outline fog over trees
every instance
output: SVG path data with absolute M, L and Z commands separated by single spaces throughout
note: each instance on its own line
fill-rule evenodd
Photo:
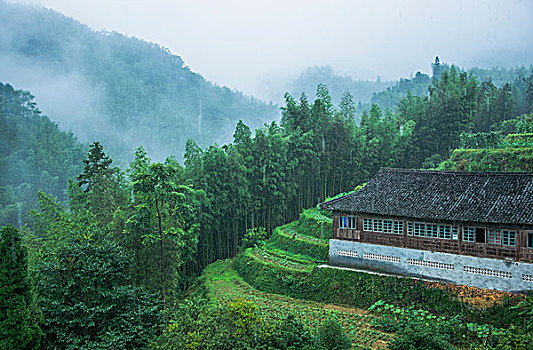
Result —
M 58 0 L 52 5 L 73 11 L 117 7 L 129 11 L 133 19 L 144 8 L 147 21 L 138 24 L 139 31 L 169 23 L 165 9 L 179 10 L 180 25 L 197 24 L 194 32 L 168 30 L 169 35 L 180 38 L 185 51 L 199 50 L 190 57 L 202 68 L 202 58 L 213 62 L 206 76 L 187 65 L 187 57 L 147 37 L 99 29 L 107 18 L 120 18 L 103 13 L 93 28 L 54 10 L 0 1 L 0 298 L 0 349 L 273 349 L 428 348 L 528 349 L 533 341 L 532 296 L 341 269 L 326 269 L 333 216 L 316 204 L 359 190 L 384 167 L 461 171 L 533 172 L 533 66 L 529 58 L 531 21 L 530 4 L 512 1 L 508 7 L 490 2 L 474 14 L 472 5 L 427 5 L 411 0 L 406 7 L 386 7 L 346 1 L 318 5 L 313 2 L 238 2 L 219 13 L 221 1 L 205 7 L 178 2 L 160 7 L 140 2 L 65 2 Z M 469 46 L 473 48 L 457 60 L 442 57 L 435 48 L 449 52 Z M 382 220 L 374 233 L 392 234 L 393 219 L 386 233 Z M 263 31 L 266 22 L 276 35 L 288 35 L 284 41 Z M 267 88 L 261 85 L 271 72 L 276 77 Z M 533 249 L 513 237 L 514 248 Z M 403 61 L 423 57 L 424 62 L 414 66 Z M 297 28 L 299 47 L 287 30 Z M 493 19 L 494 30 L 485 33 L 487 19 Z M 232 87 L 251 87 L 241 91 L 221 84 L 228 78 Z M 274 54 L 282 67 L 266 63 Z M 357 251 L 344 251 L 345 257 L 357 258 Z M 353 52 L 361 53 L 361 61 L 352 63 Z M 301 4 L 302 18 L 291 18 Z M 200 38 L 218 41 L 208 47 Z M 50 0 L 21 2 L 53 4 Z M 506 33 L 497 31 L 513 21 Z M 268 37 L 279 50 L 263 42 Z M 481 57 L 495 48 L 494 57 Z M 117 20 L 117 28 L 130 26 Z

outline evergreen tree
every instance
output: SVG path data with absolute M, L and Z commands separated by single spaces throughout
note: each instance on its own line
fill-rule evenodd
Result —
M 130 167 L 130 174 L 132 182 L 134 200 L 132 213 L 128 219 L 126 229 L 128 236 L 128 240 L 136 246 L 136 252 L 145 259 L 150 260 L 149 267 L 158 266 L 158 272 L 152 268 L 142 275 L 145 280 L 142 284 L 150 290 L 155 290 L 155 277 L 159 275 L 159 290 L 161 294 L 162 308 L 166 308 L 167 289 L 176 281 L 176 270 L 191 258 L 196 250 L 199 226 L 196 220 L 196 211 L 199 206 L 202 193 L 193 189 L 189 185 L 180 183 L 181 166 L 171 157 L 167 158 L 164 163 L 150 163 L 143 149 L 139 148 L 136 153 L 136 157 Z M 141 242 L 149 251 L 142 249 L 136 242 Z M 142 263 L 137 268 L 143 269 Z
M 6 226 L 0 229 L 0 349 L 35 349 L 39 348 L 41 333 L 35 316 L 36 312 L 33 302 L 33 297 L 28 279 L 26 255 L 26 251 L 21 242 L 19 231 L 12 226 Z
M 78 176 L 78 184 L 86 192 L 90 191 L 95 182 L 97 182 L 100 178 L 116 171 L 116 169 L 109 168 L 112 163 L 111 158 L 104 153 L 102 145 L 98 142 L 93 142 L 90 147 L 88 155 L 88 159 L 84 159 L 83 161 L 85 165 L 83 173 Z
M 94 142 L 90 147 L 88 154 L 88 158 L 83 160 L 85 164 L 83 173 L 78 176 L 78 187 L 71 181 L 69 181 L 68 191 L 69 197 L 69 208 L 72 210 L 88 210 L 97 217 L 99 226 L 103 228 L 110 224 L 113 220 L 115 213 L 121 208 L 126 207 L 129 197 L 124 177 L 118 168 L 111 168 L 112 159 L 104 153 L 103 146 L 98 142 Z M 120 235 L 120 230 L 115 234 Z
M 432 63 L 432 70 L 433 76 L 435 79 L 439 79 L 446 68 L 445 66 L 440 63 L 440 60 L 438 56 L 436 56 L 435 59 L 434 63 Z

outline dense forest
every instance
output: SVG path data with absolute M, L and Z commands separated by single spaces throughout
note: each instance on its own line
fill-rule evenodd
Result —
M 356 103 L 348 91 L 335 106 L 326 85 L 319 85 L 312 101 L 303 93 L 298 99 L 287 93 L 280 123 L 273 122 L 253 130 L 242 121 L 238 121 L 231 144 L 202 148 L 192 138 L 187 141 L 183 166 L 171 155 L 163 161 L 153 161 L 143 147 L 138 147 L 127 170 L 115 167 L 102 142 L 94 142 L 87 148 L 77 143 L 72 134 L 62 132 L 39 112 L 29 93 L 1 84 L 0 114 L 2 129 L 2 189 L 3 223 L 20 224 L 20 204 L 31 208 L 36 190 L 40 190 L 30 225 L 19 231 L 10 225 L 2 229 L 3 249 L 16 249 L 20 254 L 3 262 L 2 269 L 17 263 L 17 275 L 9 275 L 20 284 L 16 308 L 24 313 L 2 313 L 8 324 L 25 326 L 9 328 L 15 333 L 7 341 L 17 339 L 27 347 L 35 347 L 39 340 L 42 348 L 75 348 L 143 347 L 152 341 L 184 292 L 207 265 L 215 261 L 233 257 L 251 241 L 267 238 L 279 225 L 295 220 L 302 211 L 336 194 L 351 190 L 371 177 L 382 167 L 434 168 L 464 144 L 483 140 L 490 144 L 492 134 L 501 135 L 530 132 L 532 122 L 533 74 L 499 87 L 450 66 L 432 78 L 426 94 L 418 97 L 407 92 L 396 109 L 383 111 L 375 104 L 362 113 L 359 125 L 355 120 Z M 205 324 L 218 324 L 222 330 L 233 325 L 224 315 L 249 312 L 248 306 L 237 303 L 226 305 L 226 310 L 207 311 Z M 334 323 L 323 329 L 322 342 L 329 332 L 338 335 L 339 326 Z M 315 339 L 303 331 L 300 324 L 291 324 L 304 339 Z M 261 335 L 261 341 L 271 342 L 272 329 Z M 174 340 L 163 337 L 151 345 L 156 347 Z M 26 265 L 30 267 L 30 275 L 25 277 Z
M 240 119 L 254 128 L 274 119 L 279 119 L 279 106 L 265 103 L 245 94 L 212 84 L 186 66 L 181 57 L 158 45 L 114 32 L 97 32 L 82 24 L 57 12 L 40 8 L 0 2 L 0 19 L 3 25 L 0 34 L 0 80 L 31 88 L 42 108 L 65 130 L 71 130 L 84 142 L 98 139 L 105 143 L 109 151 L 121 165 L 127 165 L 136 147 L 143 143 L 151 156 L 162 159 L 169 154 L 182 155 L 186 140 L 193 137 L 201 147 L 229 142 L 236 123 Z
M 352 95 L 356 105 L 355 115 L 358 122 L 363 111 L 370 109 L 371 105 L 375 104 L 384 112 L 388 109 L 396 109 L 400 101 L 409 94 L 417 96 L 427 96 L 432 77 L 419 71 L 409 78 L 402 78 L 397 81 L 382 81 L 379 77 L 375 81 L 357 80 L 348 75 L 341 75 L 333 70 L 332 66 L 317 66 L 307 68 L 294 80 L 287 84 L 286 89 L 294 96 L 299 96 L 303 93 L 309 96 L 314 94 L 315 87 L 319 84 L 325 84 L 328 88 L 334 104 L 339 104 L 343 93 L 348 92 Z M 464 69 L 454 66 L 456 70 L 462 73 L 466 72 L 481 82 L 485 82 L 500 88 L 506 84 L 513 85 L 513 98 L 517 101 L 524 101 L 524 96 L 519 95 L 525 91 L 525 79 L 533 73 L 533 67 L 500 68 L 502 67 L 484 68 L 476 67 L 468 69 Z M 435 61 L 431 65 L 431 73 L 433 77 L 439 77 L 445 71 L 449 69 L 450 65 L 442 63 L 437 56 Z M 517 114 L 526 113 L 527 105 L 519 105 Z

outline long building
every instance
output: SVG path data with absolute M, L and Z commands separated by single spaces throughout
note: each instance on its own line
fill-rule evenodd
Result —
M 359 191 L 322 203 L 319 207 L 333 211 L 333 238 L 330 242 L 329 261 L 330 265 L 345 266 L 507 291 L 533 290 L 533 173 L 463 172 L 450 172 L 384 168 Z

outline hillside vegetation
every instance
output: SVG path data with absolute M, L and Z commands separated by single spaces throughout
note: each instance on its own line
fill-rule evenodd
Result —
M 458 149 L 454 150 L 450 158 L 439 165 L 439 170 L 468 171 L 494 171 L 517 172 L 533 172 L 533 114 L 519 117 L 503 122 L 501 128 L 498 132 L 486 133 L 480 133 L 463 135 L 463 147 Z M 504 129 L 511 132 L 507 134 Z
M 71 133 L 62 131 L 39 110 L 28 92 L 16 90 L 8 84 L 0 84 L 0 223 L 5 224 L 11 224 L 21 226 L 29 221 L 29 209 L 37 209 L 37 191 L 43 191 L 53 195 L 61 201 L 67 200 L 66 190 L 68 179 L 76 177 L 82 170 L 82 160 L 86 152 L 86 147 L 78 142 L 77 138 Z
M 514 344 L 518 350 L 528 341 L 519 331 L 508 331 L 508 327 L 520 326 L 525 319 L 510 307 L 521 301 L 522 297 L 505 293 L 460 286 L 451 286 L 402 278 L 372 275 L 347 269 L 335 269 L 322 266 L 316 257 L 304 252 L 315 252 L 316 244 L 322 234 L 319 227 L 324 216 L 318 209 L 310 209 L 303 212 L 299 220 L 276 229 L 271 238 L 240 254 L 233 260 L 220 261 L 208 266 L 194 289 L 193 295 L 201 294 L 214 309 L 237 303 L 253 305 L 252 313 L 256 318 L 255 325 L 257 333 L 258 321 L 274 325 L 282 323 L 289 317 L 294 317 L 314 335 L 331 320 L 338 323 L 350 340 L 354 349 L 401 349 L 404 342 L 414 341 L 415 335 L 408 333 L 415 329 L 428 349 L 444 349 L 480 347 L 485 348 L 505 343 L 509 337 L 515 337 Z M 206 338 L 193 345 L 189 342 L 194 338 L 183 334 L 183 324 L 177 322 L 159 340 L 169 345 L 178 340 L 190 344 L 192 348 L 200 348 L 208 343 L 209 334 L 205 334 Z M 291 233 L 286 239 L 292 240 L 293 246 L 286 245 L 279 239 L 290 227 Z M 295 229 L 300 226 L 309 227 L 314 219 L 315 229 L 302 234 Z
M 518 136 L 500 136 L 532 132 L 519 129 L 518 110 L 530 115 L 533 98 L 533 74 L 513 84 L 498 87 L 452 67 L 435 73 L 425 95 L 405 94 L 396 109 L 383 111 L 375 104 L 361 114 L 361 124 L 356 123 L 356 103 L 348 93 L 335 105 L 326 85 L 318 85 L 315 98 L 285 96 L 281 122 L 273 122 L 253 130 L 243 121 L 237 122 L 231 144 L 206 146 L 193 140 L 186 141 L 183 165 L 173 156 L 153 160 L 142 146 L 128 152 L 130 138 L 139 143 L 150 139 L 165 144 L 166 150 L 177 149 L 172 134 L 188 125 L 173 117 L 185 115 L 201 104 L 202 127 L 208 108 L 214 114 L 216 130 L 222 134 L 225 121 L 236 105 L 224 105 L 222 114 L 210 103 L 191 104 L 190 96 L 211 92 L 210 101 L 243 100 L 232 92 L 209 84 L 182 65 L 181 60 L 157 46 L 116 34 L 98 33 L 47 10 L 34 10 L 31 20 L 4 4 L 8 28 L 29 27 L 11 38 L 1 37 L 29 70 L 46 60 L 46 72 L 82 72 L 86 87 L 102 88 L 106 113 L 80 124 L 87 130 L 106 130 L 84 155 L 78 153 L 81 147 L 71 134 L 59 132 L 57 126 L 41 116 L 29 93 L 4 86 L 6 94 L 0 99 L 2 156 L 1 190 L 11 193 L 1 208 L 7 219 L 21 227 L 3 227 L 0 245 L 17 256 L 4 254 L 3 278 L 8 286 L 21 285 L 2 295 L 2 316 L 14 320 L 4 326 L 38 347 L 38 337 L 43 349 L 146 348 L 273 349 L 348 349 L 352 343 L 363 347 L 396 346 L 400 341 L 430 339 L 428 349 L 459 347 L 502 348 L 501 344 L 527 343 L 531 338 L 531 298 L 450 288 L 413 280 L 326 267 L 331 221 L 327 214 L 311 208 L 327 198 L 353 190 L 355 185 L 367 181 L 383 167 L 433 168 L 463 145 L 466 135 L 485 135 L 475 142 L 477 148 L 497 149 L 489 144 L 521 142 Z M 249 292 L 272 301 L 276 293 L 322 316 L 328 303 L 347 311 L 328 318 L 324 324 L 313 324 L 300 315 L 268 320 L 283 304 L 270 308 L 245 300 Z M 197 278 L 210 263 L 234 258 L 208 269 L 204 281 L 227 280 L 228 299 L 222 297 Z M 120 171 L 107 153 L 109 149 L 133 159 L 126 168 L 123 158 Z M 73 94 L 74 105 L 62 106 L 71 114 L 93 103 L 90 99 L 80 104 Z M 27 210 L 37 196 L 32 225 L 24 227 Z M 469 299 L 484 299 L 495 303 L 469 303 Z M 27 273 L 10 274 L 10 266 Z M 87 38 L 95 47 L 84 47 Z M 45 35 L 51 26 L 56 34 Z
M 431 75 L 425 74 L 419 71 L 409 78 L 401 78 L 397 81 L 383 81 L 379 78 L 373 81 L 355 79 L 349 75 L 342 75 L 334 71 L 331 66 L 321 66 L 309 67 L 300 74 L 298 78 L 287 85 L 287 90 L 294 96 L 299 97 L 302 93 L 309 97 L 314 95 L 314 88 L 319 84 L 324 84 L 328 86 L 332 97 L 332 101 L 336 104 L 340 103 L 344 94 L 349 93 L 353 98 L 356 104 L 355 109 L 356 120 L 360 121 L 360 116 L 365 110 L 369 110 L 372 104 L 377 105 L 382 111 L 397 109 L 401 100 L 407 96 L 426 96 L 433 78 L 439 79 L 445 71 L 449 70 L 451 66 L 445 63 L 441 63 L 437 56 L 435 62 L 431 64 Z M 491 98 L 490 94 L 497 89 L 505 89 L 512 97 L 516 114 L 528 113 L 528 104 L 524 99 L 528 86 L 528 79 L 533 72 L 533 66 L 508 68 L 494 67 L 489 69 L 476 67 L 469 69 L 465 69 L 452 65 L 455 70 L 465 73 L 483 83 L 487 92 L 485 97 Z

